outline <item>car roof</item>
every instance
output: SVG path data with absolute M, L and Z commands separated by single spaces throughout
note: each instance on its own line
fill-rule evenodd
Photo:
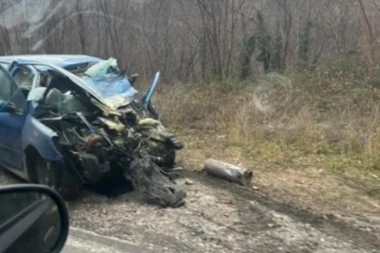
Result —
M 98 62 L 102 60 L 102 59 L 96 57 L 84 55 L 71 55 L 55 54 L 57 55 L 52 54 L 48 54 L 44 55 L 42 54 L 40 55 L 18 55 L 4 56 L 0 56 L 0 62 L 8 63 L 9 64 L 13 62 L 18 60 L 21 61 L 35 61 L 48 62 L 48 63 L 56 65 L 63 68 L 66 68 L 70 66 L 88 62 Z

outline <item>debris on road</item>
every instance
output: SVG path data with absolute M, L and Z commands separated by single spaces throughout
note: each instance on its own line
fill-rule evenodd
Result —
M 125 170 L 125 177 L 130 178 L 133 184 L 135 189 L 143 193 L 146 198 L 147 202 L 154 204 L 160 205 L 164 207 L 170 206 L 171 207 L 179 207 L 185 204 L 184 198 L 186 197 L 186 193 L 182 190 L 178 188 L 173 180 L 166 174 L 154 163 L 150 157 L 145 157 L 145 158 L 137 160 L 133 162 L 128 170 Z
M 260 190 L 259 187 L 256 186 L 252 186 L 252 189 L 256 191 Z
M 188 179 L 186 179 L 185 182 L 186 185 L 193 185 L 194 183 L 192 180 Z
M 244 186 L 248 186 L 250 184 L 252 177 L 252 172 L 246 169 L 230 164 L 212 159 L 209 159 L 205 161 L 204 166 L 204 171 L 211 175 L 228 180 L 233 182 L 238 183 Z
M 185 169 L 182 167 L 176 167 L 172 169 L 173 172 L 177 172 L 182 171 Z

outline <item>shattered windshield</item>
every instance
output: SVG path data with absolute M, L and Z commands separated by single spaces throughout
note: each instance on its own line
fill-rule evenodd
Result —
M 84 81 L 100 94 L 104 99 L 106 99 L 117 96 L 122 96 L 131 98 L 135 96 L 137 92 L 132 86 L 128 80 L 127 76 L 123 74 L 119 68 L 117 67 L 117 63 L 115 59 L 111 58 L 111 59 L 98 62 L 87 69 L 81 77 Z
M 92 87 L 105 99 L 121 95 L 129 97 L 136 96 L 137 92 L 131 85 L 126 77 L 122 75 L 118 75 L 112 74 L 112 75 L 100 77 L 81 77 L 85 82 Z

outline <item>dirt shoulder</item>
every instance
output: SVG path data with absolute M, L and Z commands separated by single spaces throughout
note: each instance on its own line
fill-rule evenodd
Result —
M 260 154 L 254 157 L 249 157 L 252 150 L 247 152 L 247 148 L 236 145 L 229 145 L 224 136 L 212 135 L 205 137 L 198 135 L 185 133 L 181 136 L 186 140 L 187 146 L 185 150 L 181 152 L 179 158 L 180 162 L 197 171 L 201 170 L 205 159 L 214 158 L 229 162 L 253 170 L 253 175 L 252 189 L 256 189 L 256 196 L 261 195 L 266 196 L 260 199 L 269 200 L 290 207 L 298 212 L 302 210 L 319 219 L 329 220 L 348 228 L 370 233 L 380 238 L 380 202 L 377 197 L 369 195 L 368 186 L 362 184 L 368 180 L 364 172 L 357 168 L 347 168 L 344 172 L 332 170 L 330 164 L 331 158 L 321 155 L 300 155 L 290 152 L 291 156 L 287 157 L 283 152 L 270 147 L 259 147 L 254 151 Z
M 260 189 L 246 188 L 221 180 L 209 176 L 188 167 L 174 175 L 178 184 L 186 190 L 188 196 L 186 205 L 177 209 L 165 209 L 145 204 L 136 192 L 123 194 L 116 198 L 107 198 L 90 191 L 84 191 L 82 197 L 76 201 L 68 203 L 71 226 L 93 232 L 97 234 L 125 240 L 139 248 L 161 252 L 277 252 L 307 253 L 312 252 L 343 252 L 380 252 L 378 226 L 374 223 L 368 227 L 366 221 L 357 217 L 348 215 L 343 219 L 336 215 L 319 215 L 312 211 L 290 203 L 286 203 L 274 200 Z M 19 181 L 8 173 L 0 172 L 1 184 L 18 183 Z M 185 183 L 188 178 L 194 183 L 189 185 Z M 367 214 L 366 218 L 372 218 Z M 373 215 L 374 219 L 379 216 Z
M 278 202 L 287 203 L 303 209 L 308 209 L 322 215 L 331 213 L 356 214 L 365 213 L 380 214 L 380 199 L 370 194 L 367 186 L 362 184 L 368 179 L 364 177 L 371 173 L 359 171 L 361 169 L 348 167 L 343 171 L 336 171 L 330 167 L 331 160 L 336 158 L 322 155 L 309 155 L 299 154 L 294 151 L 279 150 L 270 146 L 259 146 L 254 148 L 236 145 L 232 145 L 224 137 L 213 134 L 202 136 L 187 132 L 181 136 L 187 144 L 186 148 L 179 155 L 178 160 L 183 166 L 191 168 L 196 171 L 200 171 L 203 167 L 203 162 L 209 158 L 217 159 L 250 169 L 253 173 L 252 185 Z M 377 175 L 369 175 L 375 179 Z
M 302 210 L 290 205 L 270 200 L 265 194 L 252 189 L 248 189 L 220 180 L 212 178 L 202 173 L 187 170 L 177 173 L 177 183 L 185 188 L 188 194 L 186 206 L 176 209 L 164 209 L 144 204 L 136 193 L 128 193 L 111 200 L 88 192 L 79 202 L 70 202 L 71 225 L 101 234 L 127 240 L 144 248 L 156 250 L 160 252 L 343 252 L 379 252 L 380 247 L 378 239 L 374 233 L 348 227 L 343 223 L 333 217 L 320 217 L 306 210 Z M 195 183 L 191 185 L 185 184 L 186 179 L 190 179 Z

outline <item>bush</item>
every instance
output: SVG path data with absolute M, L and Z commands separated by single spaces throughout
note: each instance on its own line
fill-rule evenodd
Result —
M 287 149 L 296 150 L 305 154 L 350 155 L 366 157 L 371 157 L 379 155 L 377 149 L 380 142 L 380 119 L 379 104 L 380 92 L 370 87 L 369 80 L 365 77 L 366 71 L 359 65 L 355 65 L 348 61 L 337 61 L 313 70 L 297 71 L 287 71 L 285 76 L 275 73 L 268 74 L 251 82 L 234 82 L 186 85 L 182 84 L 161 87 L 155 102 L 165 121 L 174 128 L 186 130 L 197 130 L 201 134 L 205 132 L 226 135 L 228 141 L 235 144 L 239 143 L 247 147 L 264 143 L 275 143 Z

